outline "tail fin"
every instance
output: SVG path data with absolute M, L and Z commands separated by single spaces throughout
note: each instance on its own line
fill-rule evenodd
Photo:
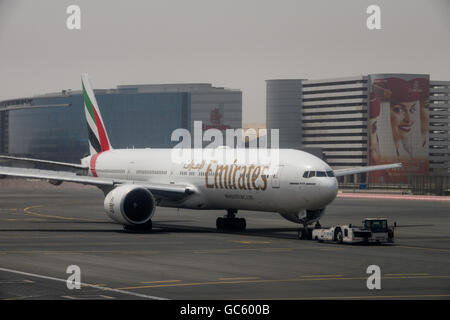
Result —
M 87 74 L 83 73 L 81 77 L 82 79 L 83 98 L 84 100 L 85 112 L 87 123 L 90 151 L 91 155 L 102 152 L 112 149 L 104 124 L 98 105 Z

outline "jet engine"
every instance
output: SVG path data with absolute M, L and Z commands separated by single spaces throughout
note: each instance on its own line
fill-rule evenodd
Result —
M 109 217 L 113 220 L 123 225 L 139 229 L 140 227 L 148 229 L 151 229 L 151 219 L 154 213 L 156 205 L 156 202 L 151 192 L 143 186 L 129 184 L 125 184 L 117 187 L 109 192 L 106 196 L 104 202 L 104 208 Z

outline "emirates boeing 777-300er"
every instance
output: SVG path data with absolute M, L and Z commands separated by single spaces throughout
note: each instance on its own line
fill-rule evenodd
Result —
M 247 149 L 233 149 L 225 147 L 213 149 L 190 149 L 196 156 L 182 160 L 174 160 L 174 149 L 113 149 L 110 142 L 95 96 L 87 75 L 82 74 L 82 87 L 89 141 L 90 154 L 82 159 L 80 164 L 7 156 L 0 156 L 2 158 L 52 164 L 80 170 L 83 174 L 64 171 L 29 169 L 14 167 L 0 167 L 0 175 L 6 176 L 47 180 L 51 183 L 57 185 L 63 182 L 72 182 L 96 186 L 105 193 L 104 209 L 111 219 L 123 225 L 126 230 L 150 230 L 156 206 L 209 210 L 226 210 L 226 215 L 217 219 L 217 230 L 244 230 L 246 226 L 245 219 L 236 217 L 238 210 L 252 210 L 278 213 L 287 220 L 303 225 L 303 238 L 307 231 L 308 224 L 318 223 L 326 208 L 336 197 L 338 190 L 337 177 L 352 174 L 401 167 L 400 163 L 334 170 L 322 160 L 306 152 L 290 149 L 267 149 L 272 161 L 262 162 L 247 155 L 261 150 Z M 214 158 L 210 155 L 216 151 L 224 156 Z M 235 156 L 242 153 L 243 157 Z

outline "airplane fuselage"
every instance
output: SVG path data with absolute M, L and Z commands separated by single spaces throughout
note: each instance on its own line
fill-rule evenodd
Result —
M 225 156 L 212 159 L 205 155 L 208 149 L 198 149 L 201 156 L 174 162 L 174 149 L 115 149 L 84 158 L 83 161 L 89 163 L 89 174 L 98 177 L 132 180 L 136 184 L 147 182 L 189 186 L 195 193 L 181 202 L 174 202 L 162 201 L 158 206 L 164 206 L 195 209 L 236 209 L 276 212 L 286 215 L 300 215 L 309 210 L 319 210 L 324 208 L 333 201 L 337 193 L 337 180 L 332 174 L 332 169 L 322 160 L 306 152 L 290 149 L 279 149 L 276 162 L 264 163 L 258 160 L 251 160 L 248 156 L 241 159 L 235 156 L 236 150 L 221 150 Z M 305 171 L 318 173 L 311 177 L 305 177 Z M 246 152 L 253 152 L 248 149 L 242 149 Z

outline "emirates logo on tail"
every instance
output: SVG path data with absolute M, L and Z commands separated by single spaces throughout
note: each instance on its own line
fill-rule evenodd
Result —
M 106 131 L 104 125 L 98 105 L 87 74 L 82 74 L 82 82 L 83 96 L 88 132 L 90 151 L 91 154 L 94 154 L 110 150 L 112 148 L 110 144 L 108 136 Z

